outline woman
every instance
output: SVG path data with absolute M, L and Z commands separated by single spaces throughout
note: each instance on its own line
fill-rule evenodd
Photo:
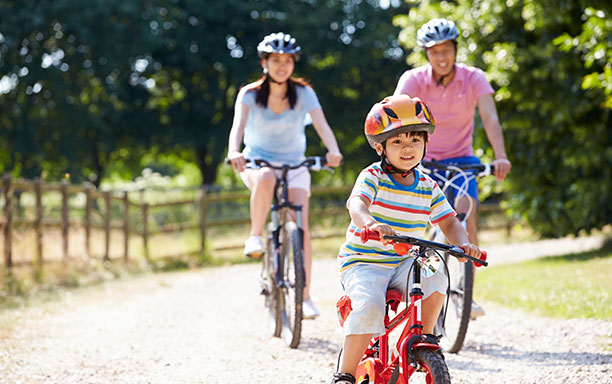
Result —
M 247 85 L 240 90 L 235 105 L 235 114 L 229 138 L 228 155 L 234 170 L 240 173 L 242 180 L 252 192 L 250 202 L 251 227 L 250 236 L 245 242 L 244 253 L 249 257 L 261 257 L 265 248 L 263 230 L 273 197 L 275 178 L 274 171 L 268 168 L 252 169 L 245 169 L 245 158 L 260 158 L 272 163 L 295 164 L 304 160 L 306 145 L 305 129 L 307 113 L 309 114 L 314 128 L 328 150 L 326 160 L 329 166 L 336 167 L 340 165 L 342 157 L 334 135 L 326 119 L 314 90 L 302 79 L 292 77 L 296 61 L 299 57 L 301 49 L 290 35 L 280 32 L 267 35 L 257 47 L 264 75 L 257 81 Z M 288 172 L 289 197 L 292 202 L 302 206 L 303 218 L 306 283 L 304 290 L 303 318 L 316 318 L 319 313 L 310 296 L 312 256 L 308 218 L 310 187 L 310 174 L 305 167 Z M 244 138 L 245 150 L 240 150 Z

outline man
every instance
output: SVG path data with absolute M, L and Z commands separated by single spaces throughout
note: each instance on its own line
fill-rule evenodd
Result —
M 475 111 L 477 106 L 487 137 L 493 149 L 495 160 L 493 161 L 495 177 L 502 182 L 510 171 L 511 165 L 505 150 L 504 139 L 495 104 L 492 96 L 494 92 L 483 71 L 477 68 L 460 63 L 456 63 L 458 30 L 454 22 L 446 19 L 433 19 L 422 26 L 417 32 L 417 44 L 425 50 L 428 64 L 405 72 L 400 78 L 394 94 L 406 94 L 419 97 L 429 106 L 436 121 L 436 131 L 430 138 L 425 160 L 442 162 L 449 164 L 472 164 L 481 162 L 474 154 L 472 139 Z M 456 207 L 457 213 L 466 212 L 470 204 L 468 199 L 472 200 L 473 206 L 477 208 L 478 196 L 477 182 L 474 178 L 467 186 L 469 198 L 459 199 Z M 474 208 L 467 219 L 467 231 L 473 244 L 478 244 L 476 212 Z M 472 318 L 483 315 L 484 311 L 474 302 L 472 308 Z

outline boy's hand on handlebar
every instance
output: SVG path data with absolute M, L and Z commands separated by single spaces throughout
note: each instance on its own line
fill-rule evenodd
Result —
M 370 230 L 378 232 L 378 233 L 380 237 L 380 242 L 382 242 L 384 246 L 385 245 L 392 243 L 392 240 L 386 239 L 383 238 L 383 235 L 394 235 L 396 234 L 394 230 L 387 224 L 385 224 L 376 222 L 374 223 L 365 225 L 370 229 Z
M 233 151 L 229 153 L 228 154 L 228 158 L 232 166 L 233 170 L 239 172 L 243 172 L 245 168 L 246 161 L 244 157 L 241 152 Z
M 475 258 L 480 259 L 481 255 L 481 252 L 479 248 L 475 245 L 471 243 L 465 243 L 460 246 L 460 247 L 467 255 Z M 464 258 L 458 258 L 458 260 L 462 262 L 466 262 L 468 260 Z
M 332 167 L 336 167 L 340 166 L 343 158 L 342 154 L 338 152 L 327 152 L 325 156 L 326 164 L 327 166 Z

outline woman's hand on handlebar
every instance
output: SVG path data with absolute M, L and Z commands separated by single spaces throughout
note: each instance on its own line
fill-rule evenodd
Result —
M 332 167 L 336 167 L 340 166 L 343 158 L 342 154 L 339 152 L 327 152 L 325 156 L 326 164 L 327 166 Z
M 246 161 L 244 157 L 241 152 L 235 151 L 233 151 L 228 153 L 228 158 L 231 164 L 234 171 L 237 172 L 243 172 L 245 168 Z

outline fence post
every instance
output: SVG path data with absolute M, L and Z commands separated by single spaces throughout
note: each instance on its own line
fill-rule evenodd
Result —
M 124 229 L 124 258 L 125 262 L 128 262 L 129 242 L 129 204 L 128 191 L 125 191 L 123 196 L 124 216 L 124 221 L 123 225 Z
M 103 258 L 106 261 L 110 260 L 109 254 L 110 250 L 110 233 L 111 227 L 110 229 L 111 206 L 110 191 L 104 191 L 103 196 L 104 196 L 105 206 L 104 222 L 105 232 L 105 250 Z
M 67 192 L 68 181 L 62 179 L 60 189 L 61 189 L 62 201 L 61 213 L 62 219 L 61 229 L 62 231 L 62 242 L 63 256 L 64 260 L 67 260 L 69 256 L 68 243 L 69 224 L 68 201 L 68 190 Z
M 207 198 L 207 191 L 208 187 L 204 184 L 200 189 L 200 220 L 201 242 L 201 253 L 204 253 L 205 249 L 206 239 L 206 231 L 207 227 L 206 223 L 207 201 L 206 196 Z
M 85 231 L 85 248 L 86 254 L 88 259 L 91 259 L 90 243 L 91 233 L 91 215 L 92 203 L 91 188 L 91 184 L 87 183 L 85 186 L 85 194 L 86 198 L 85 207 L 84 217 Z
M 40 269 L 43 265 L 43 247 L 42 243 L 43 239 L 42 230 L 42 217 L 43 213 L 42 206 L 42 182 L 40 178 L 36 178 L 34 182 L 35 198 L 35 221 L 34 221 L 36 241 L 36 268 Z
M 5 214 L 4 237 L 4 264 L 7 272 L 10 272 L 12 268 L 12 204 L 11 200 L 13 192 L 11 182 L 12 178 L 11 174 L 6 173 L 3 178 L 3 182 L 5 194 Z
M 142 234 L 143 242 L 144 255 L 147 261 L 150 257 L 149 251 L 148 244 L 148 203 L 147 203 L 143 201 L 142 206 L 142 210 L 143 230 Z

